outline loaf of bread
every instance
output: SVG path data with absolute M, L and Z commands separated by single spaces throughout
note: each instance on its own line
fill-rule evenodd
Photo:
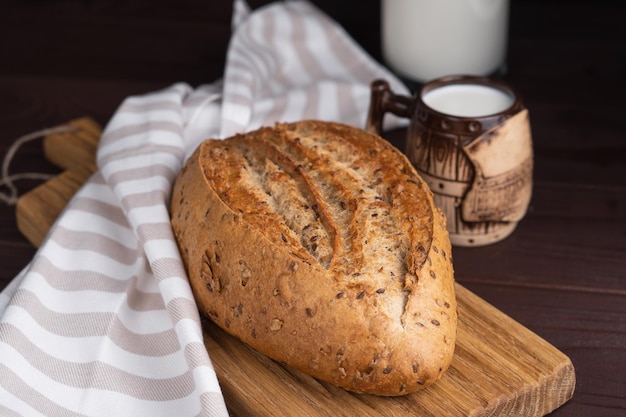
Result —
M 402 395 L 422 389 L 440 378 L 450 364 L 454 352 L 457 317 L 451 249 L 443 213 L 433 205 L 432 193 L 404 155 L 379 136 L 342 124 L 317 121 L 304 121 L 263 128 L 223 140 L 205 140 L 188 160 L 173 188 L 171 210 L 172 224 L 199 309 L 220 327 L 270 358 L 326 382 L 354 391 L 389 396 Z

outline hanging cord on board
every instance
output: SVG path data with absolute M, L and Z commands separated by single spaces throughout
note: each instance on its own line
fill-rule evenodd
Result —
M 9 205 L 14 205 L 17 203 L 19 196 L 18 190 L 14 183 L 15 181 L 27 179 L 32 180 L 40 180 L 45 181 L 55 176 L 50 174 L 31 172 L 21 173 L 10 175 L 9 170 L 10 164 L 18 150 L 23 144 L 33 140 L 53 134 L 69 132 L 78 130 L 77 128 L 69 125 L 62 125 L 56 127 L 48 128 L 30 133 L 18 138 L 11 146 L 7 152 L 2 162 L 0 182 L 0 187 L 5 187 L 8 191 L 0 190 L 0 200 Z

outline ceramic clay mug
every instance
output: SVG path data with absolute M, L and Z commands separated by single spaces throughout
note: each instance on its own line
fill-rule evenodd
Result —
M 411 97 L 394 94 L 385 80 L 375 80 L 371 86 L 371 98 L 367 124 L 368 130 L 380 135 L 385 112 L 410 119 L 405 153 L 433 192 L 435 204 L 444 211 L 452 244 L 458 246 L 481 246 L 499 241 L 510 235 L 527 211 L 532 192 L 533 150 L 528 112 L 517 93 L 506 83 L 486 77 L 470 76 L 448 76 L 429 81 Z

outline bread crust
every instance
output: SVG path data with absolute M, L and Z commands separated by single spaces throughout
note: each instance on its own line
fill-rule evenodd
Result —
M 451 247 L 443 213 L 434 206 L 431 191 L 402 153 L 378 136 L 350 126 L 322 121 L 305 121 L 268 127 L 220 141 L 207 139 L 188 160 L 174 185 L 171 204 L 172 225 L 200 311 L 229 333 L 269 357 L 316 378 L 355 392 L 389 396 L 402 395 L 428 387 L 448 369 L 454 353 L 457 317 Z

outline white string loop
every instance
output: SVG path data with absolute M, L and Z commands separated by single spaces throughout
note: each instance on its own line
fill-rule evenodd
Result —
M 13 182 L 26 179 L 33 180 L 38 180 L 47 181 L 55 175 L 49 174 L 32 172 L 20 173 L 10 175 L 9 170 L 10 164 L 20 147 L 24 144 L 30 141 L 53 134 L 75 131 L 76 127 L 66 125 L 48 128 L 33 132 L 20 137 L 13 143 L 7 152 L 2 162 L 0 182 L 0 187 L 5 187 L 8 191 L 0 191 L 0 200 L 6 204 L 11 206 L 16 204 L 19 198 L 19 193 L 17 188 Z

